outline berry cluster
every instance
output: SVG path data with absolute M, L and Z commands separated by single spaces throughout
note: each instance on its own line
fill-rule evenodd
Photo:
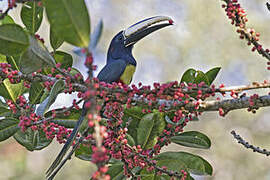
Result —
M 238 0 L 224 0 L 225 4 L 222 5 L 222 8 L 225 8 L 226 14 L 231 21 L 231 24 L 236 26 L 237 28 L 236 32 L 240 34 L 240 36 L 239 34 L 240 39 L 246 39 L 247 41 L 247 45 L 254 45 L 251 49 L 252 52 L 256 51 L 264 57 L 270 60 L 270 50 L 268 49 L 264 49 L 260 43 L 259 42 L 260 33 L 256 32 L 253 28 L 248 28 L 246 24 L 248 20 L 247 15 L 245 11 L 238 2 Z
M 21 79 L 18 76 L 19 71 L 15 70 L 13 70 L 11 69 L 11 65 L 6 63 L 0 63 L 1 73 L 2 73 L 4 77 L 9 79 L 10 83 L 15 84 L 20 83 Z
M 173 82 L 162 84 L 158 83 L 154 83 L 152 88 L 141 84 L 129 86 L 119 83 L 107 84 L 103 82 L 98 82 L 97 78 L 88 78 L 83 83 L 81 75 L 78 74 L 74 76 L 56 73 L 61 66 L 59 63 L 56 68 L 51 68 L 51 73 L 45 78 L 38 73 L 31 74 L 33 78 L 43 77 L 44 81 L 44 87 L 50 90 L 58 78 L 63 79 L 65 83 L 64 93 L 72 93 L 79 90 L 74 88 L 74 84 L 86 85 L 87 89 L 81 89 L 77 95 L 81 100 L 77 101 L 73 100 L 71 107 L 58 110 L 52 110 L 51 116 L 46 118 L 37 116 L 34 111 L 23 96 L 20 96 L 15 103 L 10 100 L 6 100 L 13 113 L 19 116 L 21 129 L 24 131 L 29 127 L 33 130 L 40 130 L 44 131 L 48 139 L 56 138 L 59 143 L 65 143 L 72 130 L 49 121 L 55 118 L 59 114 L 69 116 L 72 109 L 81 109 L 78 105 L 81 101 L 85 101 L 84 107 L 88 110 L 87 116 L 89 129 L 92 134 L 82 134 L 78 136 L 95 143 L 90 146 L 92 152 L 92 162 L 96 164 L 98 169 L 93 176 L 94 179 L 110 179 L 106 174 L 108 169 L 107 165 L 108 161 L 111 157 L 119 160 L 124 163 L 124 173 L 126 177 L 135 177 L 140 179 L 140 176 L 134 174 L 131 170 L 136 167 L 144 168 L 159 174 L 166 174 L 173 178 L 185 179 L 188 173 L 184 169 L 178 173 L 170 170 L 166 167 L 159 167 L 152 158 L 160 153 L 162 147 L 167 146 L 171 141 L 171 137 L 183 132 L 183 128 L 191 121 L 201 115 L 200 109 L 205 99 L 211 96 L 215 96 L 217 92 L 223 95 L 229 91 L 222 91 L 225 85 L 221 84 L 216 90 L 215 86 L 208 87 L 203 82 L 199 84 Z M 166 122 L 162 131 L 158 133 L 153 145 L 148 148 L 137 145 L 131 146 L 128 137 L 131 130 L 129 126 L 132 120 L 128 120 L 124 118 L 125 110 L 136 108 L 140 108 L 142 114 L 155 113 L 159 113 L 163 114 L 162 118 L 165 118 Z M 14 73 L 9 64 L 0 64 L 0 66 L 3 70 L 3 76 L 10 79 L 20 79 L 21 77 L 18 72 Z M 259 96 L 255 95 L 250 98 L 250 108 L 253 112 Z M 90 68 L 94 69 L 92 56 L 87 56 L 85 64 Z M 234 99 L 238 98 L 238 91 L 234 90 L 229 90 L 230 94 Z M 227 111 L 223 108 L 219 108 L 219 114 L 224 117 Z M 71 69 L 59 69 L 65 73 L 69 73 Z M 264 84 L 255 84 L 259 87 L 268 85 L 266 81 Z M 102 117 L 106 118 L 106 123 L 102 122 Z M 242 94 L 240 98 L 246 96 Z M 43 70 L 38 71 L 43 73 Z
M 248 112 L 256 113 L 256 109 L 257 111 L 259 108 L 255 106 L 256 101 L 258 100 L 259 96 L 258 94 L 252 94 L 254 95 L 250 96 L 249 101 L 249 106 L 248 110 L 247 108 Z

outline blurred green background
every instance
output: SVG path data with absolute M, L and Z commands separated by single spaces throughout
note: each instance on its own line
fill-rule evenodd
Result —
M 153 34 L 136 44 L 133 53 L 138 63 L 136 72 L 134 76 L 134 83 L 152 84 L 154 82 L 165 82 L 173 80 L 179 80 L 183 72 L 188 68 L 193 68 L 205 71 L 217 66 L 223 67 L 214 84 L 223 83 L 227 86 L 242 85 L 248 84 L 254 81 L 262 81 L 269 78 L 269 73 L 266 69 L 266 60 L 257 54 L 251 51 L 251 47 L 247 46 L 245 41 L 240 40 L 235 29 L 225 15 L 220 0 L 151 0 L 140 1 L 124 0 L 86 0 L 90 12 L 92 29 L 101 18 L 104 22 L 104 31 L 100 42 L 94 54 L 95 60 L 100 69 L 104 65 L 106 57 L 106 51 L 113 36 L 121 30 L 144 18 L 159 15 L 165 15 L 170 17 L 175 21 L 175 25 Z M 187 148 L 172 144 L 168 146 L 166 150 L 188 151 L 199 154 L 206 159 L 213 165 L 214 171 L 212 177 L 195 177 L 196 180 L 263 180 L 270 179 L 270 162 L 269 157 L 255 153 L 240 146 L 230 135 L 230 130 L 235 130 L 251 143 L 270 150 L 270 129 L 269 108 L 262 108 L 255 114 L 248 113 L 245 109 L 231 112 L 224 118 L 219 117 L 218 112 L 207 112 L 200 117 L 200 121 L 190 123 L 185 130 L 198 130 L 208 135 L 212 141 L 212 146 L 210 150 L 199 150 Z M 53 161 L 62 146 L 57 143 L 53 143 L 45 150 L 33 152 L 28 152 L 12 139 L 0 143 L 0 180 L 33 180 L 44 179 L 45 171 Z M 249 21 L 248 25 L 261 33 L 260 41 L 265 48 L 270 47 L 269 25 L 270 14 L 265 5 L 266 1 L 258 0 L 247 1 L 241 0 L 241 5 L 246 9 Z M 89 179 L 89 174 L 93 171 L 93 167 L 90 163 L 73 158 L 63 169 L 56 178 L 68 180 L 77 179 Z M 49 26 L 44 17 L 43 23 L 38 32 L 45 40 L 45 45 L 49 46 Z M 83 65 L 83 60 L 74 54 L 74 66 L 80 68 L 85 74 L 86 70 Z M 72 97 L 59 96 L 55 107 L 64 103 L 71 103 Z M 18 23 L 22 24 L 19 16 L 20 6 L 9 13 Z M 71 52 L 74 47 L 64 44 L 60 49 Z M 262 94 L 267 94 L 266 90 L 255 91 Z M 255 92 L 247 92 L 252 95 Z

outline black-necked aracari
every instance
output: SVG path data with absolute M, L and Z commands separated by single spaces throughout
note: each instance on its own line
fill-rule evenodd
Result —
M 107 54 L 107 59 L 106 64 L 103 68 L 99 73 L 97 77 L 101 83 L 101 81 L 108 83 L 117 82 L 121 82 L 127 85 L 131 83 L 133 75 L 135 71 L 136 67 L 136 61 L 132 54 L 132 50 L 135 43 L 153 32 L 165 27 L 173 24 L 173 20 L 171 18 L 164 16 L 156 16 L 149 18 L 145 19 L 131 26 L 125 30 L 119 32 L 112 40 L 109 47 Z M 63 165 L 61 162 L 63 158 L 72 144 L 85 117 L 88 111 L 83 107 L 82 113 L 67 141 L 62 149 L 53 163 L 49 168 L 46 173 L 49 180 L 53 179 L 56 174 Z
M 135 59 L 132 54 L 132 50 L 135 43 L 141 39 L 155 31 L 167 26 L 172 25 L 173 23 L 172 19 L 164 16 L 155 16 L 157 17 L 152 17 L 141 21 L 118 33 L 112 40 L 109 48 L 107 54 L 107 61 L 105 66 L 100 72 L 97 77 L 101 81 L 108 83 L 116 82 L 119 81 L 125 84 L 130 84 L 137 64 Z

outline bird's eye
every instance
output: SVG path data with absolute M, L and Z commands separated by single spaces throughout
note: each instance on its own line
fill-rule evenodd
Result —
M 118 39 L 118 40 L 122 40 L 123 38 L 121 35 Z

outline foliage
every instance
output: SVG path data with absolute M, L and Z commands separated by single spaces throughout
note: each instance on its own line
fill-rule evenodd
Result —
M 152 89 L 148 86 L 129 86 L 119 83 L 106 84 L 93 78 L 94 67 L 92 52 L 98 44 L 102 34 L 103 22 L 99 22 L 92 34 L 90 32 L 90 24 L 89 13 L 83 0 L 45 0 L 24 2 L 20 14 L 24 27 L 19 25 L 9 16 L 5 16 L 0 22 L 0 74 L 1 78 L 0 95 L 3 101 L 0 101 L 0 142 L 12 137 L 20 144 L 30 151 L 40 150 L 48 147 L 55 137 L 59 143 L 65 143 L 83 112 L 79 105 L 84 100 L 84 106 L 88 112 L 83 127 L 79 128 L 80 133 L 74 143 L 75 157 L 95 163 L 98 169 L 91 178 L 96 179 L 109 178 L 114 179 L 124 179 L 128 177 L 147 179 L 169 179 L 173 177 L 180 179 L 193 179 L 191 174 L 202 175 L 213 175 L 213 169 L 210 163 L 205 159 L 197 155 L 182 151 L 160 153 L 161 149 L 172 142 L 181 146 L 203 149 L 211 148 L 211 142 L 207 135 L 197 131 L 184 131 L 184 127 L 190 122 L 198 120 L 198 116 L 204 111 L 213 110 L 219 111 L 222 116 L 231 110 L 249 107 L 249 111 L 256 111 L 262 103 L 259 96 L 253 96 L 248 99 L 248 104 L 227 107 L 220 102 L 216 104 L 207 104 L 208 98 L 218 93 L 230 92 L 234 99 L 242 100 L 234 90 L 224 90 L 222 85 L 216 89 L 213 83 L 221 69 L 220 67 L 215 67 L 204 73 L 200 70 L 189 69 L 183 73 L 180 81 L 171 82 L 163 84 L 155 83 Z M 84 81 L 80 72 L 72 67 L 73 59 L 70 53 L 57 50 L 64 42 L 80 48 L 80 52 L 85 55 L 85 64 L 89 71 L 89 78 Z M 74 99 L 71 106 L 53 109 L 51 107 L 60 93 L 77 93 L 79 101 Z M 50 48 L 45 46 L 42 38 L 36 33 L 41 25 L 43 19 L 43 11 L 45 11 L 50 25 Z M 265 53 L 252 37 L 249 41 L 254 44 L 258 52 Z M 258 87 L 269 87 L 269 83 L 265 82 Z M 234 4 L 233 0 L 224 2 Z M 52 53 L 47 49 L 53 49 Z M 236 18 L 234 22 L 239 23 Z

